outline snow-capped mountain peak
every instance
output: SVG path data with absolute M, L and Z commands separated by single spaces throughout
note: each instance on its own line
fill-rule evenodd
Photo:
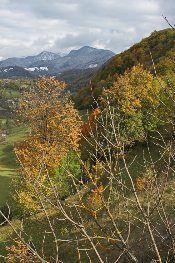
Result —
M 34 57 L 39 61 L 40 60 L 48 61 L 56 59 L 61 56 L 59 54 L 51 53 L 53 52 L 44 51 L 39 54 Z

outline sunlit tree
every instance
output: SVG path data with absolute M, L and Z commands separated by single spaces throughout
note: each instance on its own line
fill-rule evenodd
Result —
M 66 157 L 70 150 L 72 151 L 77 149 L 78 145 L 80 129 L 80 120 L 78 114 L 69 98 L 64 93 L 65 84 L 52 78 L 44 78 L 39 79 L 35 86 L 28 91 L 23 95 L 19 105 L 19 113 L 23 119 L 27 122 L 30 127 L 30 136 L 25 140 L 16 145 L 15 150 L 18 160 L 23 165 L 21 170 L 22 178 L 20 178 L 21 183 L 18 186 L 18 197 L 21 203 L 26 204 L 29 208 L 34 209 L 35 205 L 34 199 L 33 197 L 39 189 L 34 189 L 33 187 L 38 180 L 41 185 L 40 190 L 48 194 L 50 193 L 48 185 L 49 185 L 48 173 L 53 179 L 56 177 L 55 173 L 55 169 L 59 164 L 62 159 Z
M 111 112 L 113 111 L 116 126 L 118 124 L 118 131 L 121 138 L 125 143 L 129 143 L 138 140 L 144 140 L 148 132 L 156 129 L 161 122 L 159 109 L 161 106 L 161 98 L 163 91 L 163 87 L 153 76 L 149 71 L 144 69 L 141 65 L 137 65 L 139 66 L 135 66 L 130 70 L 126 71 L 124 75 L 119 76 L 110 89 L 104 91 L 101 98 L 102 106 L 104 110 L 104 114 L 108 114 L 104 108 L 109 108 L 107 104 L 110 104 L 110 108 Z

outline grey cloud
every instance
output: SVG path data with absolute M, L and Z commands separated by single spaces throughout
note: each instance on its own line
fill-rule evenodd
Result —
M 73 48 L 78 48 L 84 45 L 91 45 L 95 47 L 101 47 L 110 49 L 118 53 L 148 35 L 153 31 L 168 27 L 168 26 L 161 16 L 162 13 L 168 17 L 172 23 L 175 23 L 175 7 L 174 0 L 112 0 L 29 0 L 0 0 L 1 7 L 0 12 L 0 57 L 23 56 L 37 53 L 46 49 L 51 51 L 60 52 L 64 52 Z

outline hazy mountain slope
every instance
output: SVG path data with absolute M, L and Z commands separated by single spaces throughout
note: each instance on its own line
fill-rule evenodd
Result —
M 79 69 L 98 68 L 115 54 L 109 50 L 98 49 L 86 46 L 77 50 L 73 50 L 68 54 L 64 56 L 60 56 L 59 54 L 54 53 L 45 51 L 35 56 L 29 56 L 25 58 L 9 58 L 0 62 L 0 68 L 19 66 L 28 71 L 35 76 L 43 74 L 43 70 L 45 75 L 56 75 L 61 72 Z
M 58 75 L 57 78 L 60 80 L 65 81 L 67 85 L 66 88 L 68 90 L 72 93 L 76 92 L 79 89 L 88 85 L 91 81 L 91 80 L 94 76 L 97 71 L 97 69 L 95 68 L 89 68 L 87 69 L 77 69 L 63 72 L 63 73 Z
M 23 68 L 18 66 L 7 66 L 9 67 L 0 68 L 0 78 L 10 78 L 17 77 L 17 78 L 22 76 L 23 77 L 31 78 L 33 76 L 29 73 L 31 72 L 29 72 Z

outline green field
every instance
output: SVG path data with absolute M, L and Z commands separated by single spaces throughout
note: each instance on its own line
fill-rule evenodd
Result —
M 18 127 L 16 127 L 9 129 L 7 137 L 6 142 L 0 144 L 0 207 L 2 207 L 7 200 L 8 196 L 9 196 L 10 186 L 10 182 L 12 178 L 16 175 L 16 172 L 18 167 L 13 149 L 15 142 L 16 142 L 24 138 L 27 132 L 27 128 L 22 126 Z

